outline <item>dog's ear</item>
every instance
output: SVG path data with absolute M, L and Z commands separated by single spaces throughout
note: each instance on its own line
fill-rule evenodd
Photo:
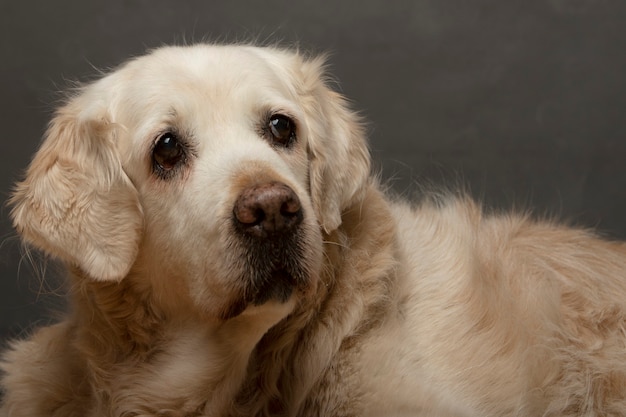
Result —
M 313 204 L 318 213 L 322 227 L 327 233 L 336 229 L 342 222 L 342 212 L 360 200 L 363 196 L 370 173 L 370 156 L 365 137 L 365 130 L 359 116 L 349 108 L 345 98 L 340 94 L 330 89 L 324 77 L 324 58 L 317 58 L 303 62 L 302 69 L 305 84 L 312 101 L 306 111 L 308 116 L 309 134 L 310 182 Z
M 110 121 L 106 103 L 87 99 L 85 92 L 71 100 L 57 112 L 50 124 L 43 142 L 27 171 L 25 179 L 17 184 L 9 203 L 12 207 L 11 213 L 14 225 L 25 241 L 53 256 L 78 267 L 91 278 L 98 280 L 120 280 L 127 274 L 136 257 L 143 221 L 143 216 L 136 190 L 123 170 L 115 142 L 119 129 Z

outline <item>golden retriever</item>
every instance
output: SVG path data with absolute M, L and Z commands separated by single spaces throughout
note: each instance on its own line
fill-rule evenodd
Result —
M 40 148 L 10 201 L 15 227 L 27 243 L 64 262 L 68 270 L 71 308 L 64 320 L 13 343 L 3 357 L 4 417 L 248 416 L 626 416 L 626 244 L 602 240 L 591 233 L 514 214 L 487 214 L 467 197 L 445 196 L 411 204 L 388 197 L 370 173 L 370 160 L 361 122 L 342 97 L 327 86 L 323 60 L 278 47 L 204 45 L 165 47 L 131 61 L 74 94 L 56 113 Z

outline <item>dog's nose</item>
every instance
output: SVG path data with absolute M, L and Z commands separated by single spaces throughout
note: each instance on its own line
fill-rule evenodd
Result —
M 292 189 L 284 183 L 278 182 L 270 182 L 245 189 L 238 198 L 234 206 L 234 215 L 238 225 L 246 232 L 256 237 L 265 237 L 269 235 L 285 234 L 294 230 L 302 221 L 303 215 L 300 200 Z

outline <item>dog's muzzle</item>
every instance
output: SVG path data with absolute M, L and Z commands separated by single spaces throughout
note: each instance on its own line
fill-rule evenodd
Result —
M 271 300 L 286 302 L 296 289 L 302 289 L 307 286 L 310 280 L 307 264 L 306 233 L 303 223 L 305 216 L 301 201 L 295 191 L 283 182 L 271 181 L 264 183 L 252 185 L 242 191 L 236 199 L 233 209 L 233 223 L 239 237 L 238 241 L 242 252 L 240 260 L 244 263 L 244 272 L 239 278 L 243 288 L 242 299 L 243 306 L 249 303 L 259 305 Z

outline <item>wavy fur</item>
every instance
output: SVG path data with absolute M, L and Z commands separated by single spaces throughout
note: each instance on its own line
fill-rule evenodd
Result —
M 626 244 L 599 239 L 592 233 L 512 213 L 487 214 L 468 197 L 448 195 L 414 205 L 388 197 L 370 173 L 370 159 L 360 118 L 348 107 L 346 100 L 327 86 L 323 60 L 272 47 L 197 45 L 161 48 L 128 63 L 77 92 L 55 115 L 42 145 L 11 198 L 14 225 L 27 243 L 63 261 L 68 269 L 71 308 L 64 320 L 13 343 L 2 357 L 2 386 L 6 393 L 0 415 L 9 417 L 267 416 L 626 416 Z M 300 200 L 304 219 L 288 243 L 250 241 L 234 225 L 233 208 L 238 196 L 251 187 L 277 182 L 285 184 Z M 175 136 L 185 151 L 180 163 L 165 173 L 152 160 L 156 142 L 166 131 Z M 296 125 L 296 140 L 287 148 L 272 143 L 266 123 L 272 114 L 286 114 Z M 294 274 L 291 296 L 253 298 L 276 279 L 284 279 L 285 269 Z

